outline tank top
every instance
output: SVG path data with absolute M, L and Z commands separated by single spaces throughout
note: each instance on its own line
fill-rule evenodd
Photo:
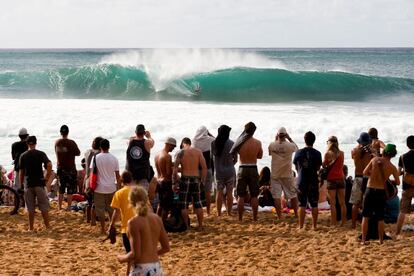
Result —
M 329 172 L 327 179 L 329 181 L 344 180 L 343 166 L 344 164 L 344 156 L 343 152 L 341 152 L 336 160 L 332 166 L 332 167 Z
M 149 160 L 150 154 L 145 148 L 145 140 L 131 140 L 128 147 L 126 154 L 126 169 L 131 173 L 134 180 L 139 181 L 145 179 L 149 180 L 150 170 L 150 162 Z

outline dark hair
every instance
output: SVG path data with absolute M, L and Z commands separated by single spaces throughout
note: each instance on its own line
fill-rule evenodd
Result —
M 145 126 L 142 124 L 138 124 L 136 127 L 135 133 L 138 135 L 144 135 L 146 130 L 145 131 Z
M 23 141 L 27 139 L 29 135 L 30 134 L 26 134 L 24 135 L 19 135 L 19 138 Z
M 100 148 L 100 144 L 103 139 L 103 138 L 99 136 L 95 138 L 94 139 L 92 143 L 92 149 L 97 150 L 101 149 Z
M 103 150 L 108 150 L 110 148 L 110 144 L 109 140 L 105 139 L 103 139 L 100 143 L 100 148 Z
M 270 167 L 264 166 L 260 172 L 259 177 L 258 183 L 259 181 L 259 186 L 263 186 L 264 185 L 269 184 L 271 176 L 271 172 L 269 168 Z
M 121 179 L 122 183 L 127 184 L 131 183 L 132 181 L 132 174 L 128 171 L 124 171 L 121 175 Z
M 410 149 L 414 149 L 414 136 L 412 135 L 411 135 L 407 137 L 407 141 L 406 144 L 407 142 L 407 147 Z
M 375 128 L 370 128 L 368 131 L 368 133 L 372 140 L 373 139 L 378 139 L 378 130 Z
M 252 122 L 250 122 L 246 124 L 244 129 L 246 130 L 244 131 L 248 134 L 252 135 L 254 134 L 256 130 L 256 125 Z
M 68 135 L 69 131 L 69 129 L 67 125 L 62 125 L 60 129 L 61 136 L 62 135 L 64 136 Z
M 314 143 L 316 139 L 316 137 L 314 133 L 310 131 L 309 131 L 305 133 L 304 138 L 305 144 L 308 146 L 313 146 Z
M 214 141 L 215 148 L 215 152 L 212 153 L 216 155 L 218 156 L 221 156 L 222 152 L 223 152 L 225 143 L 226 143 L 229 138 L 229 136 L 231 129 L 229 126 L 225 125 L 221 125 L 218 129 L 218 133 L 217 137 Z
M 191 144 L 191 139 L 187 137 L 183 138 L 180 145 L 180 149 L 182 149 L 184 144 L 192 145 Z

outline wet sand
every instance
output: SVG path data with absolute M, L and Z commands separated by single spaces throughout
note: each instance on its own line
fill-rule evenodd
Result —
M 259 222 L 253 223 L 248 213 L 245 222 L 239 223 L 235 217 L 231 218 L 224 215 L 220 222 L 214 217 L 205 218 L 205 229 L 199 232 L 193 229 L 185 233 L 169 234 L 172 251 L 160 258 L 166 275 L 273 275 L 284 274 L 307 275 L 393 275 L 397 274 L 409 275 L 414 273 L 414 263 L 412 256 L 414 245 L 414 232 L 403 233 L 402 239 L 395 241 L 387 241 L 381 246 L 376 240 L 362 248 L 357 241 L 358 231 L 351 230 L 349 226 L 332 228 L 328 226 L 329 213 L 320 214 L 320 228 L 316 231 L 310 230 L 310 217 L 307 215 L 306 230 L 298 230 L 295 219 L 291 216 L 281 221 L 276 221 L 271 213 L 259 213 Z M 99 236 L 99 228 L 90 226 L 84 222 L 82 213 L 66 212 L 53 209 L 50 214 L 53 230 L 44 231 L 41 216 L 37 211 L 34 234 L 27 232 L 27 218 L 21 210 L 19 215 L 11 217 L 0 209 L 0 275 L 125 275 L 125 266 L 116 262 L 116 255 L 123 252 L 122 240 L 119 235 L 116 244 L 112 245 L 108 242 L 102 243 L 103 236 Z M 408 216 L 406 223 L 414 223 L 414 216 Z M 392 226 L 386 225 L 386 231 L 390 231 Z M 197 221 L 192 216 L 192 222 Z

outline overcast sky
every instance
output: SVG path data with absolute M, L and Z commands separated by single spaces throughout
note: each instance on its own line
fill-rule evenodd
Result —
M 186 48 L 209 47 L 414 47 L 414 0 L 39 0 L 0 0 L 0 48 L 144 48 L 166 48 L 181 47 Z

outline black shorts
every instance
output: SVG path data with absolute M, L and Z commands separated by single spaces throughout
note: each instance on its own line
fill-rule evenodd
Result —
M 363 217 L 369 217 L 369 218 L 374 216 L 380 221 L 384 220 L 384 213 L 386 202 L 386 194 L 384 189 L 378 189 L 370 188 L 368 187 L 365 193 L 363 204 L 363 209 L 362 213 Z
M 160 181 L 158 185 L 158 193 L 159 197 L 160 205 L 163 210 L 171 210 L 173 206 L 173 203 L 174 193 L 172 189 L 172 182 L 170 181 Z
M 248 187 L 249 191 L 251 197 L 256 197 L 258 196 L 260 191 L 258 182 L 259 174 L 258 176 L 257 166 L 252 165 L 248 166 L 244 166 L 242 164 L 239 168 L 237 176 L 237 182 L 236 186 L 237 196 L 242 197 L 244 197 L 247 193 L 247 189 Z
M 66 192 L 70 195 L 78 193 L 77 192 L 77 172 L 76 170 L 70 171 L 65 170 L 57 168 L 57 174 L 59 181 L 59 194 L 63 194 Z
M 316 208 L 318 207 L 319 195 L 319 184 L 317 183 L 315 184 L 311 184 L 307 186 L 303 185 L 298 187 L 298 191 L 297 194 L 299 203 L 299 207 L 304 207 L 306 209 L 308 201 L 311 208 Z
M 203 206 L 203 202 L 201 198 L 201 182 L 199 177 L 192 177 L 182 176 L 180 180 L 179 187 L 179 195 L 180 207 L 183 209 L 188 209 L 189 203 L 193 203 L 195 209 L 202 208 Z

